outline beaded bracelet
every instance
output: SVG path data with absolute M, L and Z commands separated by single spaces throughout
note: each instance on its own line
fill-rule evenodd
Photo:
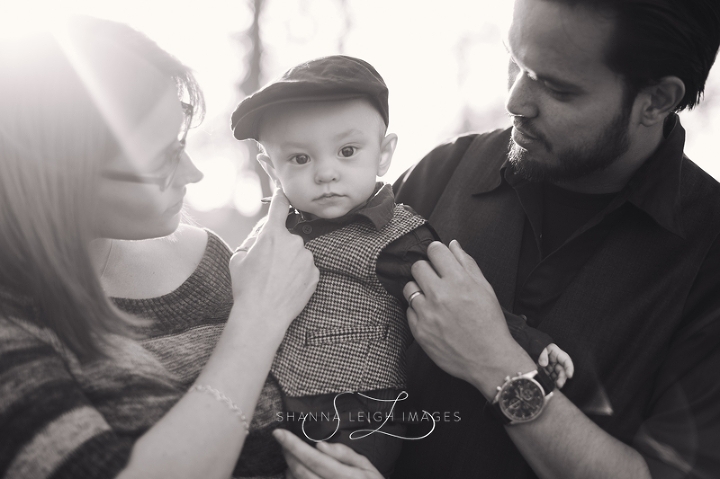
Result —
M 218 390 L 212 387 L 205 385 L 195 385 L 189 391 L 197 391 L 210 394 L 217 400 L 225 404 L 241 421 L 246 432 L 249 432 L 250 427 L 246 417 L 242 411 L 233 401 Z

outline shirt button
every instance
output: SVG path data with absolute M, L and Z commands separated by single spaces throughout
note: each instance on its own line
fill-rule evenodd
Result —
M 303 225 L 302 228 L 302 232 L 305 234 L 310 234 L 312 231 L 312 227 L 309 225 Z

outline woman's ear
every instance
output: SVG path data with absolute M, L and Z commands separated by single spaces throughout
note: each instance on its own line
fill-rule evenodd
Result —
M 263 169 L 268 175 L 276 186 L 279 186 L 280 183 L 270 157 L 265 153 L 260 153 L 255 157 L 260 164 Z
M 378 165 L 377 176 L 381 177 L 386 174 L 390 166 L 395 149 L 397 145 L 398 138 L 397 134 L 391 133 L 385 136 L 381 143 L 380 160 Z
M 675 76 L 668 76 L 663 78 L 657 83 L 643 88 L 636 99 L 641 101 L 640 122 L 645 126 L 652 126 L 663 122 L 667 116 L 673 112 L 677 106 L 682 100 L 685 94 L 685 86 L 682 80 Z

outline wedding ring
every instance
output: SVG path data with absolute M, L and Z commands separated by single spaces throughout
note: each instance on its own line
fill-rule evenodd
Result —
M 235 253 L 242 252 L 248 252 L 249 250 L 249 248 L 247 247 L 238 247 L 235 251 Z
M 418 290 L 414 292 L 408 297 L 408 303 L 411 308 L 412 306 L 412 302 L 418 295 L 422 295 L 424 293 L 420 290 Z

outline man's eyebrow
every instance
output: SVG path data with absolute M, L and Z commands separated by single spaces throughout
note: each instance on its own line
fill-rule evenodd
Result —
M 578 93 L 585 91 L 582 87 L 576 84 L 559 78 L 550 74 L 539 74 L 532 70 L 532 75 L 539 81 L 545 82 L 564 90 L 568 90 Z M 502 43 L 511 61 L 517 65 L 517 63 L 506 42 L 503 39 Z
M 536 76 L 539 81 L 545 82 L 551 84 L 551 86 L 557 87 L 561 89 L 576 92 L 581 92 L 585 90 L 578 85 L 558 78 L 551 75 L 541 74 L 537 74 Z

